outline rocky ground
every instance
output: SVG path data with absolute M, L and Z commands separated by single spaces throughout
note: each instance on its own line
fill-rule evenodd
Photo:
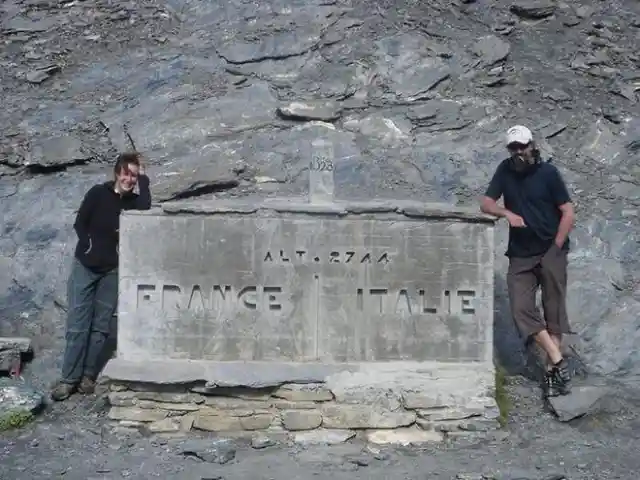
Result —
M 637 397 L 622 389 L 616 389 L 594 414 L 569 424 L 561 423 L 541 410 L 537 391 L 525 381 L 514 379 L 508 387 L 513 406 L 508 426 L 488 439 L 458 439 L 451 443 L 420 448 L 394 448 L 366 446 L 358 441 L 332 446 L 281 446 L 224 438 L 204 438 L 187 441 L 181 438 L 149 437 L 112 428 L 101 418 L 104 414 L 104 403 L 97 398 L 75 399 L 46 414 L 35 426 L 0 438 L 0 479 L 45 479 L 58 478 L 83 480 L 128 478 L 143 479 L 162 478 L 240 480 L 311 479 L 386 479 L 539 480 L 564 479 L 579 480 L 636 479 L 640 461 L 637 455 L 637 442 L 640 438 Z
M 0 150 L 0 335 L 32 337 L 37 355 L 25 378 L 40 389 L 58 374 L 63 333 L 64 290 L 70 253 L 76 240 L 70 223 L 84 193 L 93 183 L 107 179 L 115 152 L 130 147 L 126 132 L 147 157 L 155 201 L 216 196 L 277 195 L 305 192 L 311 140 L 319 136 L 333 140 L 337 158 L 336 188 L 340 197 L 397 197 L 473 205 L 504 153 L 502 132 L 514 122 L 530 125 L 569 183 L 577 205 L 578 219 L 571 256 L 569 308 L 589 370 L 616 380 L 608 413 L 575 427 L 546 421 L 531 389 L 512 387 L 521 404 L 511 421 L 512 436 L 500 442 L 419 454 L 406 452 L 358 463 L 348 459 L 360 450 L 350 446 L 286 453 L 280 449 L 238 450 L 235 461 L 219 467 L 177 457 L 171 445 L 148 439 L 125 439 L 102 430 L 92 402 L 56 406 L 25 439 L 5 438 L 2 478 L 70 478 L 148 478 L 180 470 L 196 478 L 363 477 L 448 478 L 454 473 L 496 473 L 532 479 L 565 472 L 571 478 L 635 478 L 634 390 L 640 370 L 637 345 L 640 320 L 640 221 L 640 121 L 638 117 L 640 4 L 631 0 L 557 2 L 537 1 L 447 1 L 273 0 L 264 2 L 185 0 L 92 1 L 6 0 L 0 4 L 0 88 L 2 95 Z M 507 314 L 504 282 L 506 229 L 502 225 L 497 244 L 496 341 L 498 359 L 513 373 L 519 373 L 523 358 Z

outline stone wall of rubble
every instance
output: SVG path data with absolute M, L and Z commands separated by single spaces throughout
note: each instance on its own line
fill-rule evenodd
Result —
M 486 401 L 464 407 L 458 406 L 435 405 L 431 397 L 418 394 L 405 394 L 399 407 L 394 410 L 375 405 L 338 403 L 329 388 L 322 384 L 285 384 L 275 388 L 263 389 L 241 388 L 217 388 L 211 389 L 126 383 L 110 383 L 108 398 L 110 406 L 108 417 L 125 427 L 139 428 L 157 434 L 194 432 L 198 431 L 245 435 L 252 438 L 266 437 L 278 442 L 311 443 L 339 443 L 360 436 L 372 443 L 394 443 L 407 444 L 443 441 L 449 437 L 482 433 L 500 428 L 498 419 L 499 413 L 495 403 Z

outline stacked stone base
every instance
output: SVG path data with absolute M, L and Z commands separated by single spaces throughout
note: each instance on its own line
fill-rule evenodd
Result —
M 407 392 L 400 395 L 398 402 L 346 403 L 325 384 L 284 384 L 270 388 L 206 388 L 199 386 L 145 384 L 119 381 L 110 383 L 108 397 L 110 405 L 109 418 L 125 427 L 138 428 L 152 434 L 186 434 L 190 432 L 206 432 L 251 438 L 255 446 L 277 443 L 322 444 L 337 444 L 356 438 L 376 444 L 397 444 L 404 445 L 440 442 L 455 437 L 480 434 L 501 428 L 498 421 L 499 411 L 489 396 L 479 401 L 470 401 L 465 404 L 449 405 L 443 402 L 434 402 L 433 395 Z

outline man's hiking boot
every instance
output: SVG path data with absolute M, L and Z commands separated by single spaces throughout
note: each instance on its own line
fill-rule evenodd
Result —
M 54 387 L 51 392 L 51 398 L 55 401 L 63 401 L 69 398 L 76 390 L 76 385 L 68 383 L 66 383 L 59 381 Z
M 571 391 L 570 385 L 571 377 L 567 362 L 563 359 L 550 370 L 546 373 L 544 388 L 546 397 L 555 397 L 569 394 Z
M 86 377 L 83 377 L 79 385 L 78 384 L 78 389 L 79 393 L 87 395 L 93 394 L 95 390 L 95 383 L 91 378 L 84 376 Z

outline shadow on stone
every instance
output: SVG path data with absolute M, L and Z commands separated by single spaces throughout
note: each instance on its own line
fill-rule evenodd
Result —
M 111 359 L 115 357 L 117 349 L 118 320 L 117 315 L 113 315 L 110 327 L 110 332 L 105 344 L 104 350 L 98 359 L 98 376 L 102 372 L 106 365 Z
M 505 370 L 508 375 L 524 375 L 527 369 L 524 346 L 519 334 L 511 317 L 509 300 L 505 278 L 501 273 L 495 273 L 494 278 L 494 328 L 493 332 L 494 352 L 496 362 Z

